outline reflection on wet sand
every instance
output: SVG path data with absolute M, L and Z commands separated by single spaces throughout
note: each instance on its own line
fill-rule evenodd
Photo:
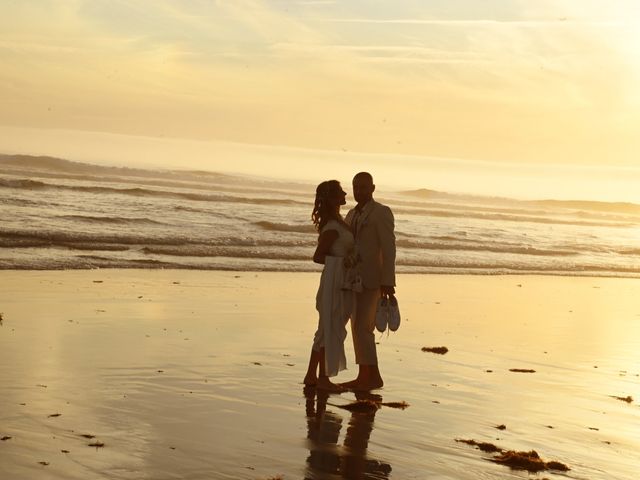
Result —
M 369 439 L 372 433 L 376 410 L 351 412 L 342 446 L 338 444 L 343 422 L 343 417 L 327 409 L 328 393 L 311 387 L 305 387 L 304 394 L 306 399 L 307 439 L 309 452 L 305 479 L 327 479 L 336 477 L 354 479 L 388 479 L 392 469 L 389 464 L 367 457 Z M 356 394 L 357 400 L 371 400 L 382 403 L 382 396 L 365 392 Z

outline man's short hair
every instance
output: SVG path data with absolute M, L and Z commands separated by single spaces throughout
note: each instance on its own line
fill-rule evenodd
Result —
M 354 181 L 356 177 L 357 178 L 366 178 L 372 185 L 373 183 L 373 178 L 371 174 L 367 172 L 358 172 L 354 177 Z

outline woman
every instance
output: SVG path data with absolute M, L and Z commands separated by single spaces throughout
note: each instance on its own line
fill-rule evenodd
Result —
M 344 341 L 346 337 L 346 323 L 350 317 L 353 305 L 353 291 L 348 288 L 348 266 L 351 262 L 354 240 L 351 230 L 340 215 L 340 206 L 346 204 L 346 194 L 337 180 L 324 181 L 317 187 L 315 202 L 312 214 L 312 220 L 319 234 L 318 244 L 313 257 L 314 262 L 324 265 L 316 300 L 316 307 L 319 313 L 319 324 L 314 339 L 307 372 L 304 381 L 304 385 L 314 385 L 321 389 L 338 392 L 345 390 L 330 381 L 329 377 L 337 375 L 339 371 L 346 369 L 346 360 L 344 348 Z

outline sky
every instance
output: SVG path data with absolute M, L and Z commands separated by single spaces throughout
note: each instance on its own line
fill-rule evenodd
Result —
M 158 165 L 320 180 L 364 169 L 372 169 L 391 185 L 533 197 L 548 196 L 640 201 L 635 186 L 640 177 L 640 2 L 628 0 L 401 0 L 397 1 L 263 0 L 4 0 L 0 5 L 0 152 L 46 154 L 79 160 L 135 166 Z

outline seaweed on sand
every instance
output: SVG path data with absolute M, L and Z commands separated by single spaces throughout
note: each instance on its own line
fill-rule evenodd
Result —
M 347 410 L 353 412 L 368 413 L 377 411 L 380 407 L 380 403 L 370 400 L 357 400 L 355 401 L 344 405 L 330 404 L 333 406 Z
M 456 439 L 455 441 L 475 446 L 483 452 L 492 453 L 496 453 L 496 456 L 486 459 L 492 462 L 508 466 L 513 469 L 518 470 L 525 470 L 532 473 L 549 470 L 568 471 L 571 470 L 567 465 L 557 461 L 544 461 L 534 449 L 528 452 L 509 450 L 505 450 L 490 443 L 472 440 Z
M 625 397 L 617 396 L 611 396 L 611 397 L 621 401 L 623 401 L 627 403 L 631 403 L 633 402 L 633 398 L 630 396 Z
M 380 403 L 380 405 L 392 408 L 401 409 L 403 410 L 409 407 L 408 403 L 404 401 L 400 402 L 384 402 Z
M 446 354 L 448 352 L 448 348 L 446 346 L 443 346 L 439 347 L 422 347 L 421 351 L 425 352 L 429 352 L 442 355 Z
M 333 406 L 353 412 L 368 413 L 375 412 L 383 406 L 404 410 L 410 406 L 406 401 L 398 402 L 382 402 L 381 400 L 373 399 L 359 399 L 355 401 L 344 405 L 330 404 Z
M 482 451 L 488 453 L 501 452 L 505 451 L 503 449 L 493 444 L 486 442 L 478 442 L 474 440 L 459 439 L 455 439 L 456 442 L 463 443 L 476 447 Z
M 510 468 L 520 470 L 525 470 L 529 472 L 537 472 L 547 470 L 569 471 L 571 469 L 568 466 L 560 462 L 554 461 L 545 462 L 538 454 L 535 450 L 527 452 L 509 450 L 491 459 L 493 462 L 509 466 Z

